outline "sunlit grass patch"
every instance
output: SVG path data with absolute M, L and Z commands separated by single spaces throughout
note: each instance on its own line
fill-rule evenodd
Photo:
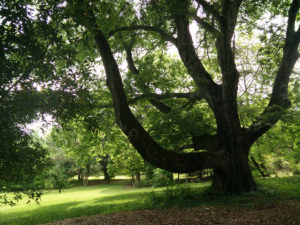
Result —
M 43 195 L 40 205 L 34 203 L 26 204 L 26 200 L 23 200 L 14 207 L 6 206 L 1 206 L 0 211 L 0 224 L 41 224 L 66 218 L 84 216 L 98 214 L 153 208 L 180 207 L 207 206 L 212 206 L 245 207 L 256 208 L 266 204 L 270 204 L 278 201 L 291 199 L 300 201 L 300 176 L 293 176 L 295 177 L 278 178 L 258 179 L 258 190 L 254 192 L 246 193 L 239 195 L 226 195 L 209 191 L 210 183 L 193 183 L 164 188 L 130 188 L 122 184 L 105 184 L 82 187 L 76 187 L 69 189 L 65 189 L 59 194 L 57 190 L 49 191 Z

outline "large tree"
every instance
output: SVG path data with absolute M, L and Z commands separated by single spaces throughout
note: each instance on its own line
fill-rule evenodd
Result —
M 227 0 L 210 2 L 198 0 L 196 2 L 188 1 L 148 1 L 148 7 L 152 7 L 149 14 L 159 17 L 164 17 L 160 24 L 153 24 L 142 16 L 137 22 L 132 21 L 133 25 L 125 26 L 121 22 L 121 27 L 113 26 L 114 30 L 109 30 L 101 20 L 105 18 L 100 6 L 91 2 L 71 3 L 79 23 L 83 24 L 93 34 L 104 65 L 109 89 L 112 96 L 117 123 L 133 145 L 144 159 L 156 166 L 174 172 L 190 172 L 206 168 L 214 168 L 213 186 L 218 190 L 231 192 L 244 190 L 249 191 L 256 188 L 248 164 L 248 157 L 251 145 L 272 126 L 279 120 L 284 110 L 290 107 L 290 102 L 288 98 L 288 85 L 290 76 L 298 57 L 298 48 L 300 40 L 300 28 L 295 29 L 296 19 L 299 14 L 300 0 L 293 0 L 289 7 L 286 34 L 284 42 L 283 53 L 277 70 L 269 103 L 259 117 L 248 127 L 241 127 L 238 110 L 237 97 L 240 73 L 237 67 L 232 40 L 238 20 L 239 14 L 243 1 L 239 0 L 231 1 Z M 161 147 L 140 124 L 133 114 L 128 105 L 128 101 L 124 89 L 119 67 L 113 54 L 109 39 L 109 35 L 119 34 L 123 31 L 130 31 L 139 29 L 159 33 L 161 39 L 171 42 L 177 49 L 184 65 L 195 83 L 196 93 L 205 99 L 214 114 L 217 126 L 215 135 L 193 136 L 194 150 L 203 149 L 208 151 L 188 153 L 179 153 Z M 222 80 L 221 84 L 216 83 L 203 64 L 196 51 L 189 28 L 192 15 L 202 27 L 213 36 Z M 131 70 L 138 75 L 139 71 L 134 65 L 130 52 L 130 46 L 126 46 L 128 64 Z M 192 10 L 203 10 L 200 16 Z M 198 9 L 193 8 L 193 3 L 198 5 Z
M 8 21 L 12 19 L 8 17 L 1 22 L 7 27 L 13 27 L 6 33 L 10 36 L 12 28 L 25 26 L 25 30 L 20 30 L 18 35 L 31 34 L 36 37 L 36 43 L 20 43 L 9 46 L 12 50 L 24 45 L 24 49 L 37 49 L 37 45 L 44 44 L 40 51 L 43 55 L 36 56 L 29 51 L 31 58 L 43 59 L 40 64 L 24 64 L 22 68 L 26 68 L 41 79 L 49 80 L 56 79 L 65 92 L 71 94 L 74 90 L 91 89 L 72 81 L 71 76 L 76 80 L 89 80 L 87 61 L 95 63 L 99 54 L 105 70 L 107 85 L 111 94 L 117 123 L 131 143 L 144 159 L 156 166 L 174 172 L 191 172 L 207 168 L 214 168 L 213 187 L 221 191 L 228 192 L 250 191 L 256 188 L 248 163 L 249 151 L 254 142 L 274 125 L 291 105 L 288 96 L 288 88 L 289 80 L 298 57 L 298 48 L 300 40 L 300 28 L 296 27 L 300 4 L 300 0 L 270 1 L 214 0 L 210 1 L 200 0 L 164 0 L 134 1 L 130 0 L 108 1 L 70 1 L 44 1 L 39 3 L 28 1 L 23 4 L 23 8 L 33 8 L 37 13 L 30 16 L 22 23 L 17 23 L 14 27 Z M 143 126 L 144 115 L 138 117 L 141 108 L 130 108 L 129 105 L 145 98 L 164 115 L 176 109 L 176 104 L 171 104 L 179 99 L 187 99 L 192 107 L 194 102 L 205 101 L 215 118 L 214 130 L 207 133 L 187 132 L 186 142 L 193 144 L 194 152 L 182 152 L 182 146 L 169 148 L 149 133 L 149 126 Z M 241 126 L 238 105 L 238 87 L 243 67 L 237 51 L 239 47 L 236 37 L 246 32 L 259 32 L 266 31 L 265 39 L 260 40 L 264 46 L 263 50 L 271 52 L 278 46 L 278 54 L 264 60 L 262 70 L 265 68 L 273 80 L 269 98 L 264 110 L 251 123 Z M 169 43 L 178 50 L 180 60 L 176 63 L 184 65 L 184 70 L 178 70 L 174 79 L 188 74 L 192 80 L 186 79 L 167 91 L 155 86 L 160 83 L 150 79 L 160 79 L 151 60 L 140 62 L 141 56 L 153 53 L 154 49 L 165 49 Z M 263 15 L 273 15 L 286 22 L 283 36 L 280 27 L 272 25 L 264 27 L 256 23 Z M 195 21 L 198 25 L 198 41 L 191 35 L 190 24 Z M 110 104 L 97 104 L 92 100 L 86 106 L 101 107 L 108 107 Z M 121 61 L 123 55 L 127 62 L 128 71 L 124 73 L 124 65 Z M 81 97 L 79 90 L 71 96 L 79 101 Z M 40 30 L 51 35 L 41 35 L 37 30 L 41 26 Z M 7 54 L 13 62 L 17 61 L 15 56 Z M 159 70 L 163 73 L 170 72 L 170 70 Z M 40 71 L 31 67 L 44 68 Z M 197 49 L 196 41 L 202 49 Z M 23 76 L 16 76 L 19 80 L 24 78 Z M 72 57 L 75 51 L 78 57 Z M 20 18 L 14 14 L 12 18 Z M 264 53 L 258 51 L 256 55 Z M 31 76 L 27 72 L 25 77 Z M 204 53 L 209 53 L 207 58 Z M 269 70 L 272 64 L 273 70 Z M 98 85 L 98 89 L 104 88 Z

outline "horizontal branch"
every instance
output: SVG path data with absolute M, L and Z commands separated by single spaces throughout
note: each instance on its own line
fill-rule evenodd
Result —
M 195 14 L 194 19 L 201 27 L 202 27 L 207 31 L 213 35 L 216 36 L 219 34 L 219 31 L 213 26 L 198 16 L 196 15 Z
M 109 37 L 113 36 L 116 32 L 117 33 L 124 31 L 132 31 L 139 30 L 150 31 L 155 32 L 161 35 L 162 38 L 174 44 L 176 43 L 176 38 L 175 38 L 160 28 L 146 25 L 136 25 L 134 26 L 122 27 L 114 30 L 110 32 L 109 33 Z
M 142 94 L 134 98 L 128 100 L 128 104 L 133 105 L 131 104 L 135 104 L 139 101 L 145 99 L 149 99 L 149 100 L 153 99 L 157 100 L 161 100 L 175 98 L 181 99 L 180 98 L 186 99 L 190 99 L 201 100 L 202 98 L 199 92 L 191 92 L 189 93 L 172 93 L 160 94 L 152 93 L 146 94 Z M 101 104 L 103 105 L 98 105 L 97 108 L 112 108 L 113 106 L 113 104 Z
M 193 145 L 194 149 L 197 150 L 202 150 L 215 151 L 220 148 L 221 144 L 217 136 L 215 135 L 203 135 L 199 136 L 194 136 L 192 137 Z
M 149 102 L 154 106 L 161 112 L 167 114 L 172 110 L 171 107 L 168 106 L 162 102 L 159 101 L 155 99 L 149 99 Z
M 154 93 L 144 94 L 138 96 L 128 101 L 129 104 L 133 104 L 140 100 L 147 98 L 151 99 L 161 100 L 173 98 L 179 98 L 192 99 L 196 99 L 201 100 L 202 98 L 202 97 L 199 92 L 191 92 L 189 93 L 174 93 L 158 94 Z

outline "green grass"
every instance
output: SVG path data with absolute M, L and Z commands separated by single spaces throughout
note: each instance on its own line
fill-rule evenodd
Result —
M 189 207 L 203 205 L 207 205 L 235 207 L 258 207 L 265 204 L 271 204 L 278 201 L 291 199 L 300 201 L 300 176 L 283 178 L 270 178 L 257 181 L 259 189 L 255 192 L 238 195 L 222 195 L 208 191 L 209 183 L 201 184 L 197 183 L 166 188 L 128 188 L 121 184 L 104 184 L 95 186 L 79 187 L 64 190 L 60 195 L 57 191 L 51 191 L 44 194 L 40 205 L 34 203 L 26 204 L 25 200 L 13 207 L 7 206 L 1 206 L 0 211 L 0 224 L 41 224 L 66 218 L 123 211 L 146 209 L 147 208 L 163 208 L 172 206 L 183 207 Z

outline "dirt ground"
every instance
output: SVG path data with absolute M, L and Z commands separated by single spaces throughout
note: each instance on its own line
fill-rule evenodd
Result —
M 143 225 L 176 224 L 180 225 L 187 224 L 193 224 L 214 225 L 218 224 L 235 225 L 300 225 L 300 202 L 294 201 L 290 201 L 278 204 L 273 204 L 254 209 L 244 208 L 235 209 L 237 208 L 215 207 L 197 207 L 184 209 L 174 208 L 159 210 L 149 210 L 125 212 L 121 212 L 117 213 L 96 215 L 76 218 L 66 219 L 52 223 L 52 225 L 73 225 L 77 224 L 92 225 L 106 224 L 108 225 L 112 224 L 133 225 Z

